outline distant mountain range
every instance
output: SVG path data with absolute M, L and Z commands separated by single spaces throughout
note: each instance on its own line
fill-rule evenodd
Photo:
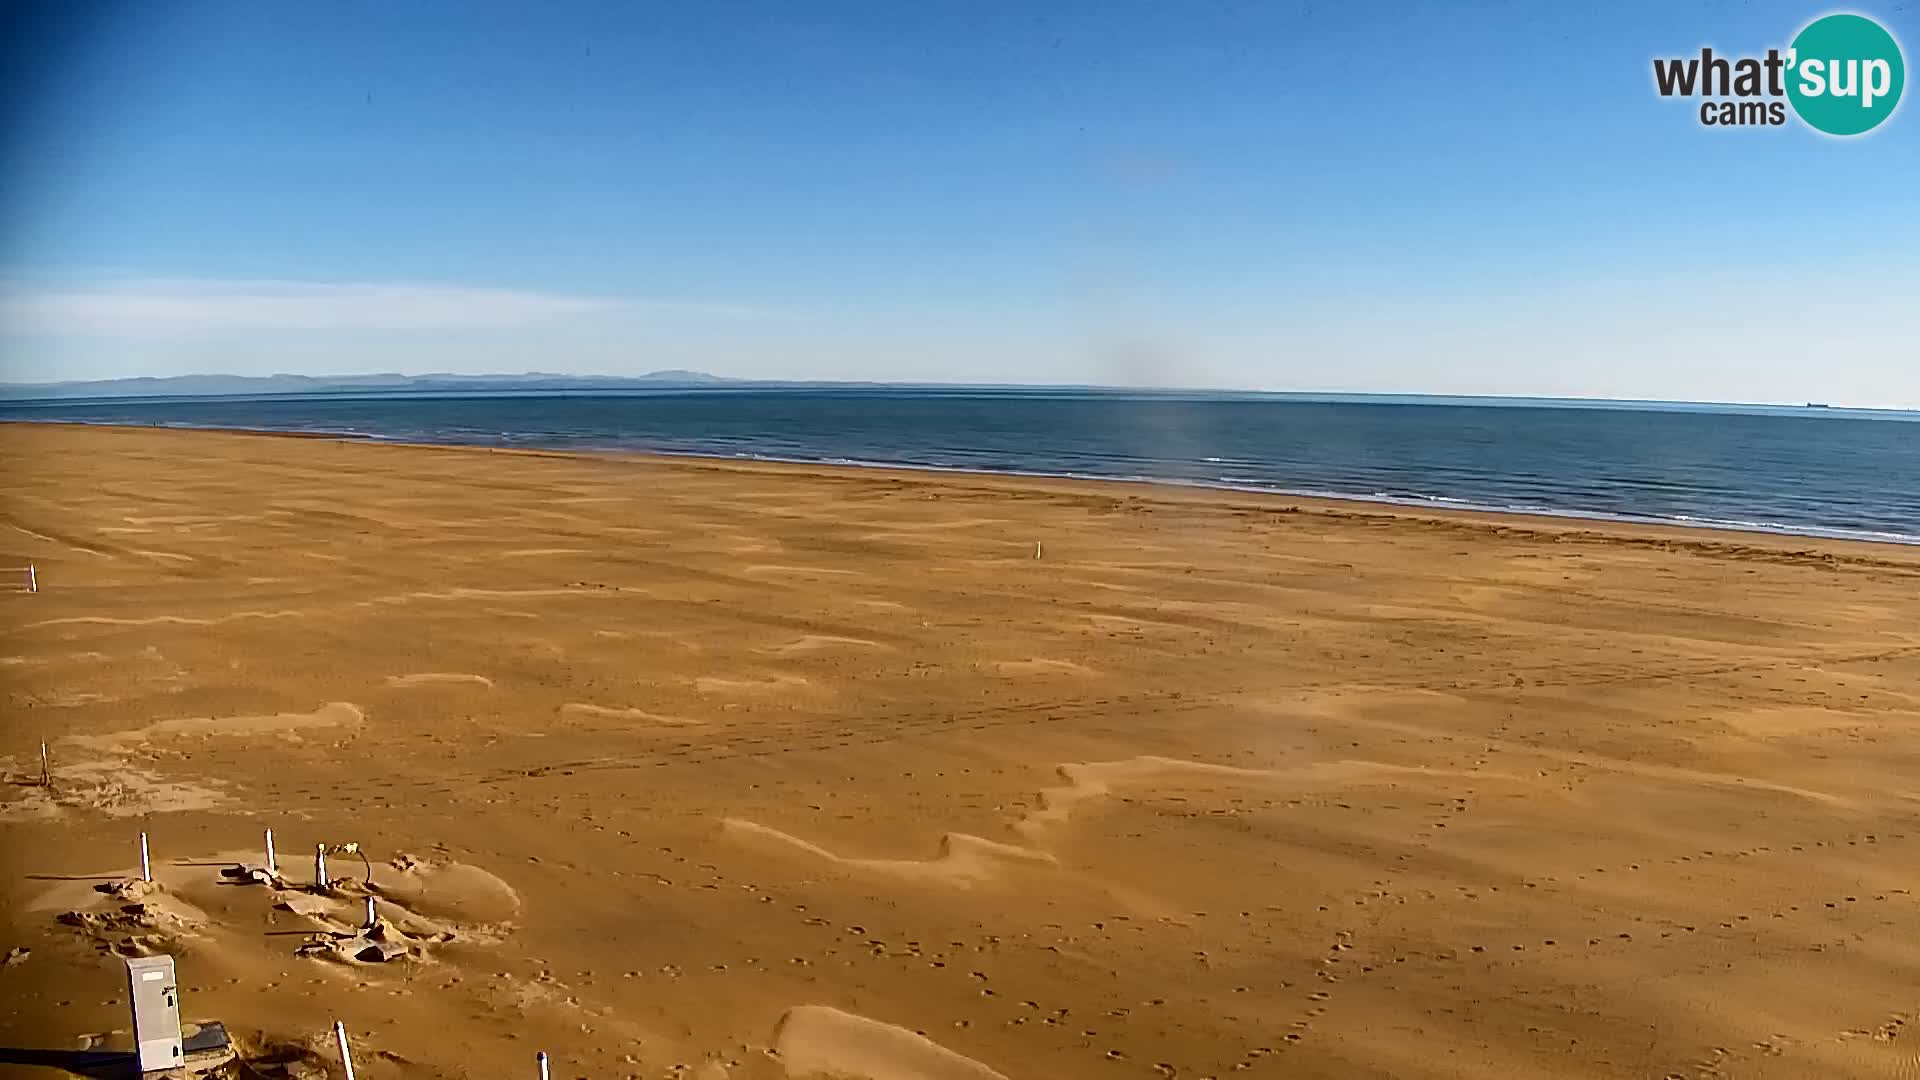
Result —
M 656 371 L 637 376 L 583 376 L 543 373 L 465 375 L 452 373 L 409 375 L 395 373 L 331 376 L 276 375 L 252 376 L 205 374 L 32 384 L 24 383 L 0 384 L 0 400 L 49 400 L 95 398 L 239 396 L 367 391 L 392 392 L 475 392 L 521 390 L 604 390 L 712 386 L 737 382 L 701 372 L 677 369 Z

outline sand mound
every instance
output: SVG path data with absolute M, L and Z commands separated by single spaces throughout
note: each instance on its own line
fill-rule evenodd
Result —
M 775 1046 L 790 1077 L 827 1076 L 868 1080 L 1008 1080 L 1002 1074 L 984 1064 L 947 1049 L 912 1031 L 826 1006 L 809 1005 L 791 1008 L 781 1019 L 774 1033 Z
M 967 887 L 1002 877 L 1010 865 L 1053 865 L 1051 855 L 962 833 L 947 833 L 941 839 L 937 855 L 925 860 L 871 859 L 842 856 L 813 843 L 756 822 L 730 818 L 723 821 L 724 828 L 736 836 L 758 838 L 851 870 L 882 874 L 910 881 L 954 887 Z
M 55 919 L 63 925 L 74 928 L 99 951 L 123 957 L 149 956 L 178 950 L 181 941 L 197 937 L 208 922 L 207 916 L 192 904 L 169 894 L 161 884 L 134 879 L 104 883 L 94 888 L 97 902 L 91 906 L 61 912 Z
M 430 863 L 403 855 L 375 873 L 376 891 L 420 916 L 474 925 L 502 924 L 513 919 L 521 910 L 521 897 L 507 882 L 481 868 L 460 862 Z
M 309 935 L 295 951 L 298 956 L 349 964 L 383 964 L 402 959 L 431 960 L 428 946 L 456 941 L 459 936 L 453 931 L 421 923 L 417 917 L 404 912 L 399 922 L 387 917 L 392 914 L 390 905 L 388 911 L 377 916 L 372 924 L 366 924 L 363 917 L 356 922 L 333 918 L 309 911 L 296 911 L 323 924 L 326 928 Z
M 519 898 L 504 882 L 476 867 L 455 863 L 428 865 L 404 856 L 375 871 L 371 886 L 352 877 L 337 878 L 327 890 L 318 891 L 274 881 L 275 908 L 307 920 L 312 929 L 295 951 L 301 956 L 347 964 L 385 964 L 401 959 L 432 960 L 434 947 L 458 941 L 497 943 L 506 932 L 505 920 L 518 910 Z M 367 900 L 373 900 L 373 921 L 367 919 Z

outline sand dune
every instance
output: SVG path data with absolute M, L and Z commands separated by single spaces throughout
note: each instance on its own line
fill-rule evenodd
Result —
M 336 1018 L 361 1047 L 360 1080 L 529 1074 L 535 1049 L 554 1054 L 555 1075 L 672 1080 L 1158 1078 L 1913 1078 L 1920 964 L 1920 634 L 1914 621 L 1920 551 L 1894 547 L 1362 506 L 1135 485 L 14 424 L 0 426 L 9 475 L 0 565 L 38 567 L 41 592 L 0 592 L 0 1049 L 125 1045 L 124 955 L 174 954 L 187 1018 L 223 1020 L 255 1057 L 326 1076 Z M 139 832 L 150 837 L 157 888 L 128 887 Z M 312 890 L 317 844 L 330 846 L 331 889 Z M 278 840 L 278 877 L 262 881 L 265 827 Z
M 706 676 L 696 677 L 692 682 L 696 690 L 703 694 L 724 695 L 749 695 L 770 694 L 812 686 L 812 681 L 804 676 L 782 673 L 741 678 Z
M 820 846 L 768 826 L 745 820 L 728 818 L 722 823 L 728 831 L 745 837 L 766 840 L 843 868 L 924 883 L 963 887 L 1002 877 L 1009 865 L 1051 864 L 1053 860 L 1043 853 L 966 834 L 948 833 L 940 838 L 937 854 L 925 860 L 856 858 L 839 855 Z
M 1091 677 L 1097 674 L 1093 669 L 1075 662 L 1055 659 L 1035 658 L 1026 660 L 998 662 L 993 669 L 999 674 L 1005 676 L 1035 676 L 1062 675 L 1076 677 Z
M 635 720 L 647 723 L 675 726 L 679 725 L 700 724 L 700 720 L 661 714 L 635 707 L 610 707 L 591 704 L 571 702 L 561 706 L 560 713 L 563 718 L 586 720 Z
M 1003 1074 L 944 1048 L 911 1031 L 826 1006 L 800 1006 L 788 1011 L 782 1018 L 773 1041 L 790 1076 L 802 1077 L 819 1075 L 869 1077 L 879 1080 L 1007 1080 Z
M 451 672 L 433 672 L 387 676 L 387 685 L 399 688 L 412 688 L 426 686 L 455 685 L 475 685 L 492 689 L 494 684 L 490 678 L 478 674 Z
M 885 645 L 870 639 L 828 634 L 807 634 L 769 650 L 779 654 L 801 654 L 836 649 L 887 649 Z

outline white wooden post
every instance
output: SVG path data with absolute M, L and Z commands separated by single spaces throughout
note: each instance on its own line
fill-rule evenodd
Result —
M 269 875 L 277 875 L 277 868 L 272 828 L 266 828 L 265 833 L 265 845 L 266 869 Z
M 343 1023 L 336 1021 L 334 1025 L 334 1033 L 342 1061 L 346 1080 L 354 1080 L 354 1075 L 348 1040 Z
M 142 831 L 139 835 L 140 863 L 142 880 L 150 883 L 152 879 L 150 867 L 148 835 Z
M 27 569 L 28 585 L 28 591 L 31 593 L 37 593 L 37 574 L 34 566 L 31 563 Z
M 537 1061 L 540 1080 L 550 1080 L 549 1075 L 549 1060 L 546 1052 L 541 1051 L 537 1053 Z
M 375 898 L 369 895 L 365 899 L 365 929 L 373 930 L 377 925 Z
M 315 868 L 315 888 L 323 890 L 329 887 L 329 883 L 326 864 L 326 845 L 322 843 L 316 845 Z
M 43 739 L 40 744 L 40 754 L 42 766 L 42 786 L 50 788 L 51 784 L 49 757 L 47 745 Z

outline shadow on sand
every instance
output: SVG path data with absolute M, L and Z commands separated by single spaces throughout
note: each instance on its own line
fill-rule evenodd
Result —
M 46 1050 L 0 1047 L 0 1065 L 37 1066 L 62 1070 L 76 1076 L 106 1080 L 120 1080 L 140 1077 L 136 1056 L 129 1052 L 82 1050 Z

